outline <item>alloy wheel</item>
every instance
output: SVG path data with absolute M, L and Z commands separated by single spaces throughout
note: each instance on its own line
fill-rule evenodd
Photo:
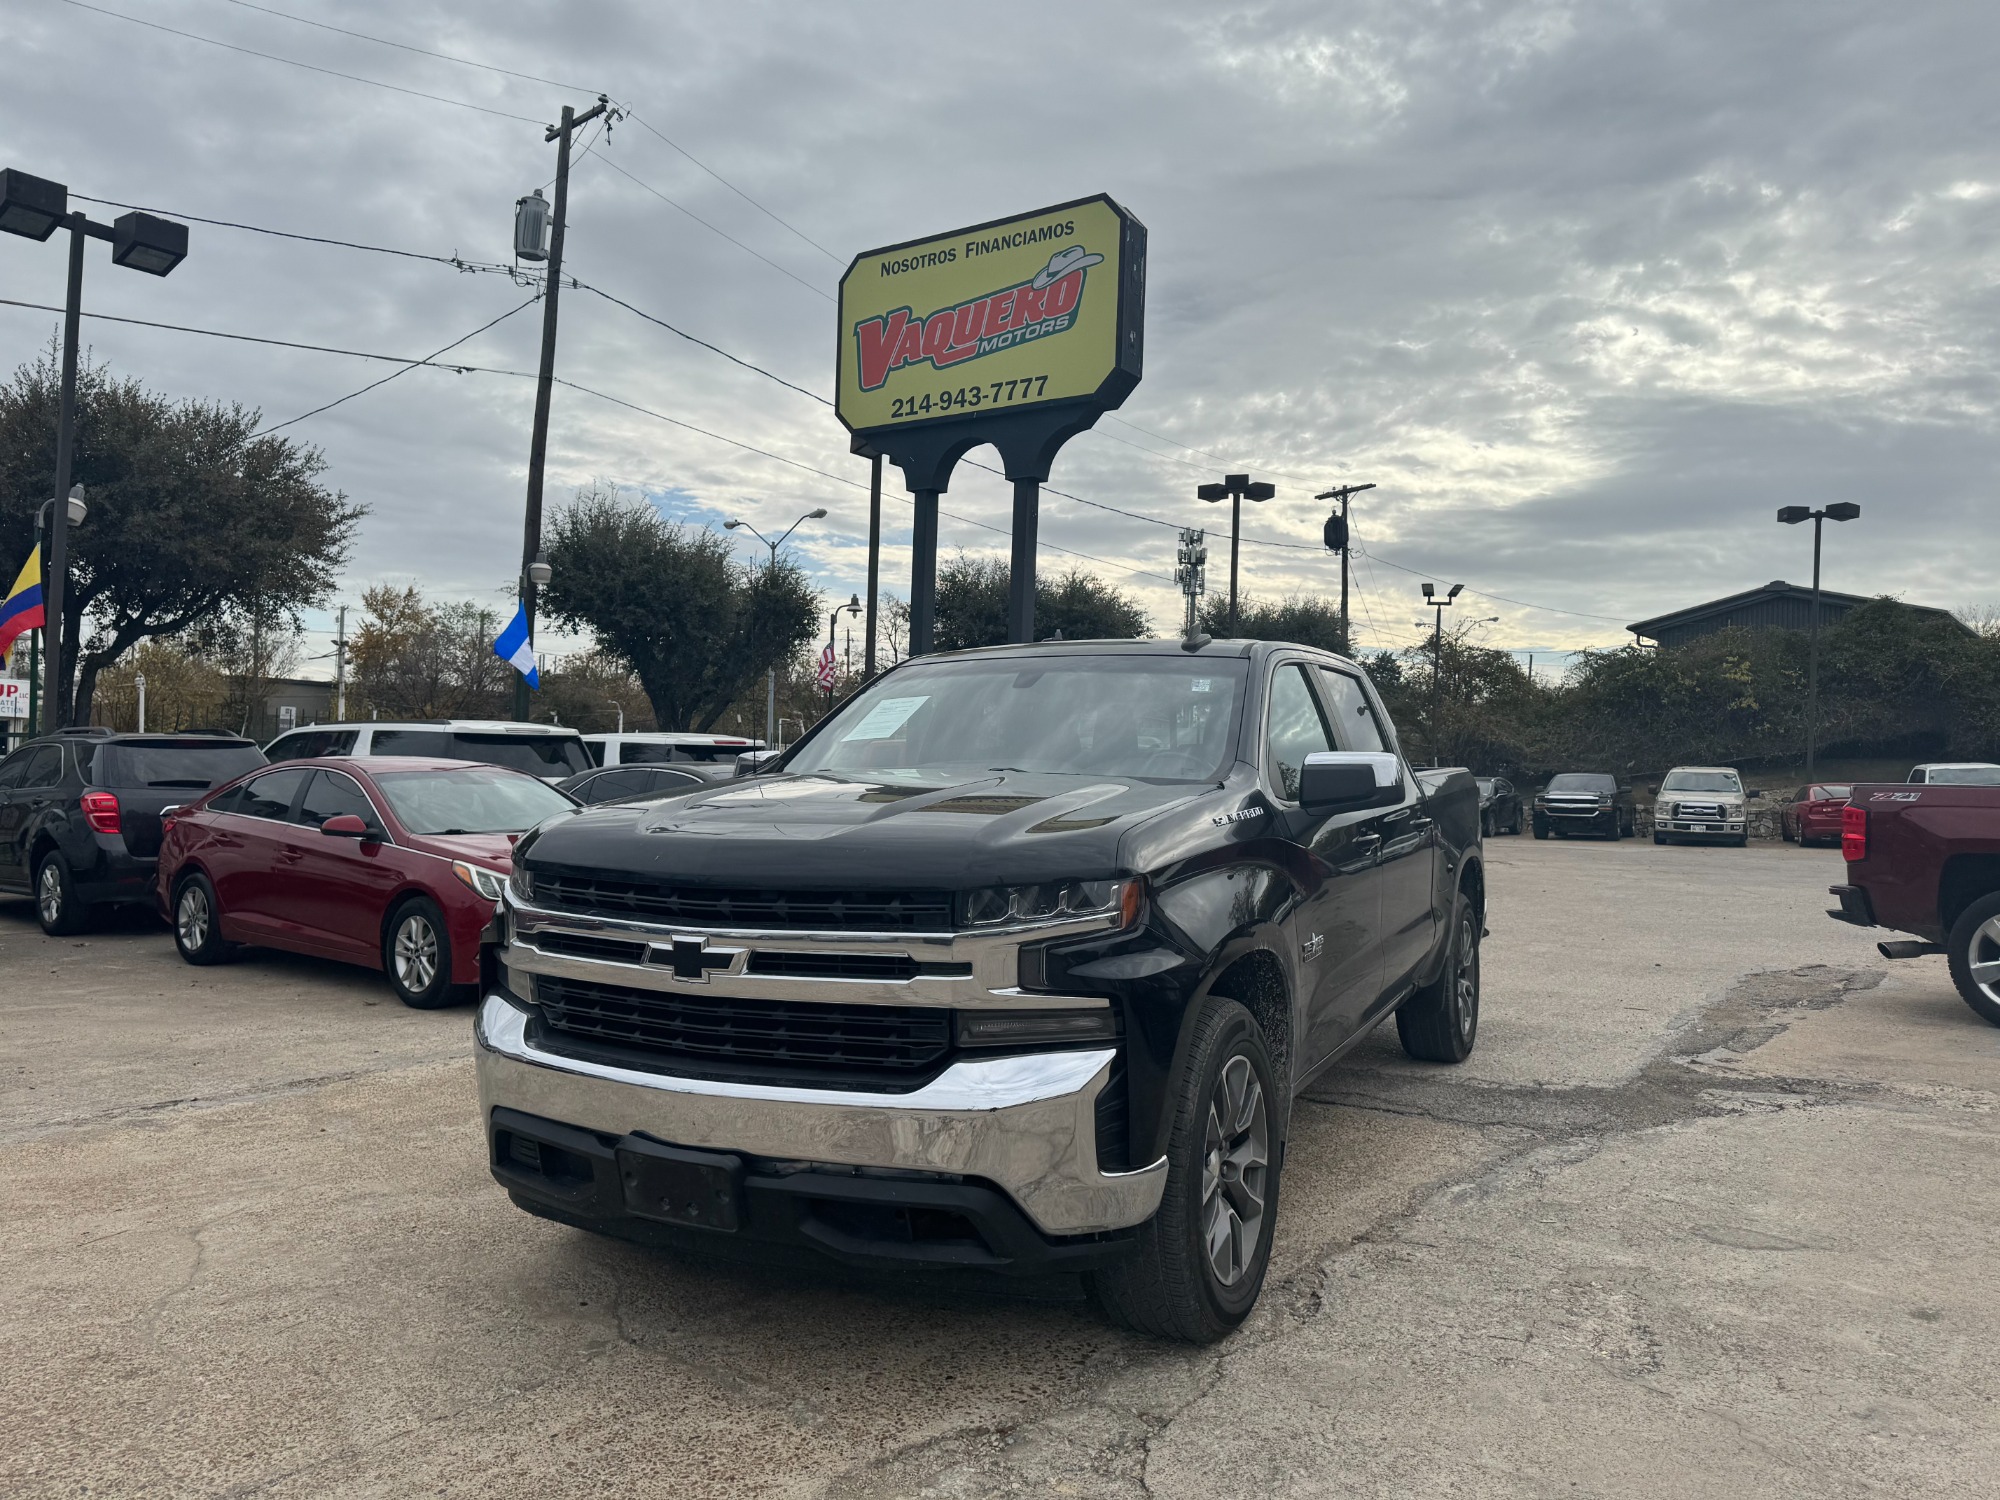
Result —
M 2000 914 L 1985 921 L 1974 933 L 1967 954 L 1967 970 L 1973 983 L 1990 1001 L 2000 1006 Z
M 412 913 L 398 926 L 394 946 L 394 960 L 398 980 L 409 993 L 420 995 L 428 990 L 436 977 L 439 965 L 439 945 L 435 930 L 424 916 Z
M 62 918 L 63 894 L 60 871 L 53 860 L 49 860 L 42 866 L 37 885 L 37 898 L 40 917 L 45 926 L 54 927 Z
M 1264 1220 L 1270 1152 L 1269 1122 L 1264 1093 L 1249 1058 L 1237 1053 L 1225 1062 L 1214 1088 L 1206 1126 L 1202 1183 L 1201 1228 L 1211 1269 L 1222 1287 L 1234 1286 L 1249 1272 L 1257 1251 Z
M 1477 1026 L 1479 991 L 1479 923 L 1468 906 L 1461 912 L 1457 946 L 1457 956 L 1452 992 L 1454 1019 L 1462 1038 L 1469 1042 Z
M 199 884 L 189 884 L 181 894 L 176 913 L 176 933 L 184 952 L 200 953 L 207 941 L 211 917 L 206 893 Z

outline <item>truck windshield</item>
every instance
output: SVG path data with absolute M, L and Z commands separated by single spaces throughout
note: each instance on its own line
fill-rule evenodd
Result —
M 1054 654 L 1045 662 L 1015 657 L 899 668 L 854 699 L 786 764 L 792 772 L 860 772 L 915 779 L 1004 771 L 1047 772 L 1175 782 L 1217 781 L 1233 754 L 1246 662 L 1143 655 L 1086 657 Z
M 1678 771 L 1666 776 L 1661 785 L 1662 792 L 1737 793 L 1741 791 L 1741 785 L 1736 773 L 1725 771 Z
M 2000 785 L 2000 766 L 1962 766 L 1958 767 L 1934 767 L 1927 772 L 1928 781 L 1933 784 L 1964 785 Z
M 1557 793 L 1565 792 L 1611 794 L 1617 791 L 1616 779 L 1609 775 L 1589 773 L 1565 773 L 1553 777 L 1547 785 L 1547 791 Z

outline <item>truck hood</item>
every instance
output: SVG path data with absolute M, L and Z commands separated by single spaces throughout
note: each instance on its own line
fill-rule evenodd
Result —
M 530 868 L 556 867 L 742 887 L 971 889 L 982 886 L 1116 875 L 1119 839 L 1143 818 L 1217 790 L 1213 783 L 1159 785 L 1128 779 L 1026 772 L 988 772 L 959 780 L 827 773 L 749 778 L 663 802 L 610 805 L 544 825 L 520 855 Z

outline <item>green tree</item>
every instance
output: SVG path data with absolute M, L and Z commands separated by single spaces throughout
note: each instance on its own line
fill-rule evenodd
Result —
M 72 722 L 88 722 L 97 675 L 142 640 L 178 633 L 248 611 L 290 617 L 329 594 L 363 510 L 317 482 L 327 465 L 318 450 L 285 438 L 256 436 L 261 415 L 242 406 L 170 400 L 132 381 L 114 379 L 102 363 L 79 370 L 72 478 L 88 492 L 89 518 L 70 533 L 70 566 L 63 613 L 66 651 L 60 712 Z M 53 346 L 0 388 L 0 566 L 11 575 L 34 543 L 36 512 L 53 495 L 60 369 Z
M 771 566 L 747 568 L 733 560 L 728 540 L 710 530 L 668 521 L 644 501 L 627 502 L 593 487 L 553 517 L 548 551 L 554 577 L 544 594 L 549 617 L 560 625 L 592 631 L 603 648 L 630 666 L 640 681 L 662 730 L 707 730 L 767 667 L 781 667 L 815 632 L 820 602 L 799 567 L 783 559 Z
M 1007 562 L 959 555 L 939 565 L 933 643 L 941 652 L 1007 643 L 1009 632 L 1008 616 L 1011 569 Z M 1036 639 L 1118 639 L 1141 637 L 1150 631 L 1144 609 L 1113 586 L 1079 568 L 1061 574 L 1036 576 Z
M 1323 596 L 1295 593 L 1275 602 L 1239 595 L 1237 638 L 1287 642 L 1309 646 L 1344 655 L 1348 652 L 1342 628 L 1337 600 Z M 1206 595 L 1198 611 L 1198 621 L 1203 632 L 1219 638 L 1229 636 L 1227 592 Z
M 415 588 L 378 585 L 364 593 L 364 616 L 351 637 L 352 701 L 359 709 L 355 717 L 415 718 L 502 717 L 512 686 L 512 669 L 490 649 L 501 623 L 495 610 L 467 601 L 432 604 Z

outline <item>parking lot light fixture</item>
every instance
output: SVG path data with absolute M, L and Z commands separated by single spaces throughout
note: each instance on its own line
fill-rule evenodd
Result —
M 778 549 L 798 527 L 808 520 L 825 519 L 829 513 L 823 506 L 805 513 L 774 540 L 767 537 L 751 523 L 734 517 L 725 520 L 723 524 L 726 530 L 745 529 L 769 548 L 769 565 L 774 568 Z M 778 748 L 777 733 L 775 667 L 767 669 L 767 712 L 765 746 L 768 750 Z
M 1821 545 L 1824 520 L 1843 522 L 1859 519 L 1861 507 L 1854 502 L 1838 502 L 1817 510 L 1804 506 L 1788 506 L 1778 509 L 1778 523 L 1792 525 L 1811 520 L 1814 526 L 1812 585 L 1810 615 L 1808 624 L 1809 646 L 1805 780 L 1810 783 L 1816 776 L 1816 745 L 1818 722 L 1817 686 L 1818 643 L 1821 609 Z
M 136 210 L 108 226 L 69 209 L 66 185 L 11 169 L 0 170 L 0 230 L 44 242 L 60 227 L 70 230 L 67 291 L 64 313 L 62 359 L 54 495 L 69 496 L 75 429 L 75 401 L 84 243 L 92 237 L 113 243 L 113 263 L 159 276 L 168 275 L 186 255 L 188 230 L 183 224 Z M 67 569 L 67 525 L 49 529 L 50 546 L 44 577 L 45 634 L 48 644 L 44 693 L 47 704 L 47 728 L 62 729 L 67 718 L 63 607 Z
M 534 560 L 527 569 L 529 580 L 538 588 L 549 583 L 552 577 L 552 568 L 545 552 L 538 552 Z
M 1229 617 L 1229 637 L 1235 637 L 1239 627 L 1238 595 L 1240 520 L 1241 503 L 1245 498 L 1258 503 L 1275 497 L 1275 488 L 1270 482 L 1252 482 L 1247 474 L 1231 474 L 1220 484 L 1204 484 L 1197 487 L 1197 498 L 1214 504 L 1228 498 L 1232 505 L 1232 520 L 1230 554 Z

